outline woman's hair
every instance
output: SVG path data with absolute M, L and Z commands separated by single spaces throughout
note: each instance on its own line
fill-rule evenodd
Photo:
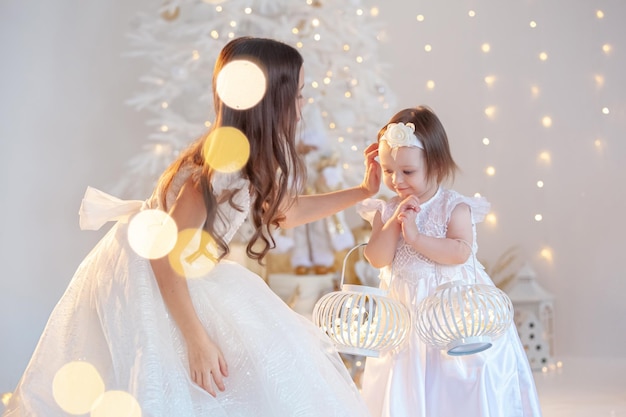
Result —
M 393 115 L 386 125 L 379 130 L 378 137 L 379 142 L 381 137 L 385 132 L 389 123 L 413 123 L 415 127 L 415 135 L 420 139 L 424 146 L 424 150 L 426 161 L 426 177 L 429 179 L 435 179 L 438 185 L 447 180 L 453 181 L 456 171 L 459 169 L 452 157 L 446 132 L 441 122 L 434 112 L 428 106 L 417 106 L 417 107 L 404 109 Z
M 275 40 L 263 38 L 243 37 L 232 40 L 224 46 L 217 59 L 213 74 L 213 88 L 216 119 L 211 130 L 224 126 L 235 127 L 245 134 L 250 144 L 250 157 L 241 172 L 250 182 L 251 203 L 250 218 L 254 231 L 247 245 L 248 256 L 261 262 L 269 250 L 276 245 L 271 233 L 271 226 L 277 226 L 284 217 L 283 199 L 289 195 L 297 196 L 302 179 L 306 174 L 303 162 L 296 150 L 296 130 L 298 117 L 297 98 L 299 91 L 299 76 L 303 63 L 303 58 L 295 48 Z M 239 110 L 228 107 L 220 98 L 216 92 L 217 75 L 227 63 L 239 59 L 252 61 L 264 71 L 266 79 L 266 92 L 258 104 L 248 109 Z M 207 213 L 204 229 L 214 238 L 224 257 L 229 251 L 228 243 L 215 233 L 215 224 L 218 214 L 217 205 L 222 202 L 216 198 L 229 198 L 229 203 L 237 209 L 243 210 L 232 203 L 232 196 L 215 196 L 211 181 L 214 170 L 204 162 L 202 149 L 209 131 L 179 156 L 160 179 L 161 195 L 163 200 L 176 173 L 181 167 L 190 164 L 202 167 L 203 174 L 199 181 L 199 189 L 202 191 Z

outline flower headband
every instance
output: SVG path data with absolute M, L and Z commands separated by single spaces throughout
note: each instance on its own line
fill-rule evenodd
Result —
M 401 123 L 392 123 L 388 124 L 384 134 L 381 136 L 380 141 L 385 140 L 391 148 L 391 155 L 394 160 L 397 154 L 397 149 L 400 147 L 416 147 L 424 150 L 423 142 L 415 135 L 415 125 L 409 122 L 408 124 Z

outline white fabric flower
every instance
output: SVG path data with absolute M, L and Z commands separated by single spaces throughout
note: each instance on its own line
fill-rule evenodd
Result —
M 391 148 L 404 147 L 417 147 L 423 149 L 425 148 L 422 143 L 415 134 L 415 127 L 413 123 L 390 123 L 380 140 L 385 140 Z

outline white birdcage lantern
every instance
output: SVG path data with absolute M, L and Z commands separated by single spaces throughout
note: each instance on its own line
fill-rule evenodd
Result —
M 340 352 L 350 354 L 377 357 L 383 352 L 396 348 L 403 343 L 410 329 L 411 318 L 408 309 L 401 303 L 387 296 L 387 291 L 377 288 L 360 285 L 354 285 L 344 284 L 347 258 L 353 251 L 367 244 L 363 243 L 351 249 L 346 255 L 344 259 L 340 285 L 340 291 L 331 292 L 320 298 L 314 307 L 312 317 L 315 324 L 330 337 Z
M 468 278 L 464 267 L 458 267 L 458 274 L 452 281 L 441 284 L 436 289 L 433 294 L 423 299 L 418 306 L 415 321 L 415 325 L 420 338 L 428 345 L 437 349 L 444 350 L 450 355 L 457 356 L 472 354 L 483 351 L 491 347 L 494 340 L 500 336 L 512 325 L 513 317 L 513 306 L 508 296 L 496 286 L 476 283 L 476 260 L 472 252 L 474 263 L 474 276 Z
M 539 285 L 536 279 L 536 273 L 527 262 L 517 273 L 514 279 L 505 289 L 511 300 L 515 309 L 515 314 L 514 318 L 518 333 L 527 355 L 532 370 L 541 370 L 553 364 L 554 352 L 554 311 L 553 302 L 554 298 L 552 294 Z

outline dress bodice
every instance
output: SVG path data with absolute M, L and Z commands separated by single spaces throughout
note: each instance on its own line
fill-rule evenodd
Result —
M 420 233 L 429 236 L 442 238 L 446 236 L 447 228 L 452 212 L 456 206 L 463 203 L 470 207 L 473 233 L 473 253 L 477 253 L 476 232 L 476 224 L 483 220 L 489 209 L 490 205 L 483 197 L 467 197 L 453 190 L 439 188 L 433 197 L 420 205 L 420 210 L 416 217 L 416 223 Z M 400 237 L 392 265 L 381 269 L 381 279 L 388 280 L 393 274 L 393 279 L 415 284 L 422 280 L 427 280 L 429 288 L 440 283 L 450 280 L 459 268 L 458 264 L 449 266 L 438 264 L 415 250 Z M 382 221 L 386 222 L 393 214 L 401 201 L 397 196 L 387 201 L 372 199 L 368 199 L 359 204 L 358 210 L 362 217 L 371 222 L 376 211 L 380 211 Z M 471 255 L 464 266 L 474 269 L 474 259 Z M 482 268 L 477 262 L 477 267 Z
M 232 201 L 236 207 L 232 206 L 227 199 L 218 204 L 215 228 L 215 232 L 222 237 L 227 244 L 231 241 L 248 216 L 250 207 L 249 181 L 238 172 L 234 173 L 229 173 L 215 172 L 212 179 L 213 191 L 217 198 L 225 192 L 234 192 Z M 201 173 L 201 167 L 189 165 L 182 168 L 174 177 L 165 197 L 166 207 L 171 207 L 174 203 L 184 183 L 192 176 L 198 177 Z M 158 187 L 148 202 L 148 206 L 152 208 L 159 208 L 163 209 L 161 202 L 162 190 Z

